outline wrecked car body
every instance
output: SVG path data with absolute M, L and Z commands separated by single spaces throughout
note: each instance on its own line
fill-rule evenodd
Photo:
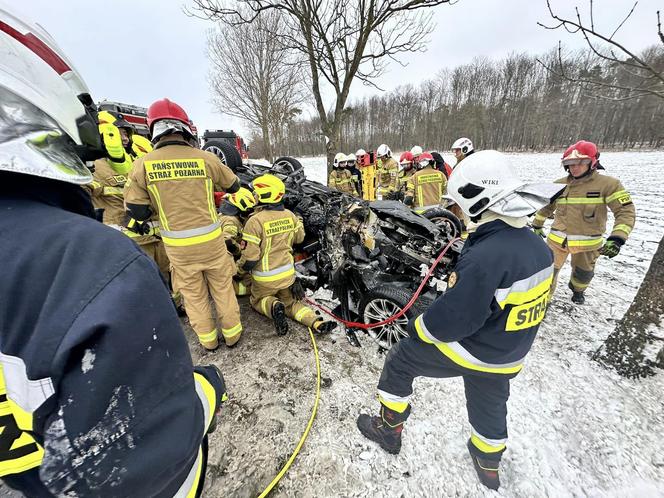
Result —
M 391 317 L 406 305 L 420 284 L 427 270 L 445 247 L 458 236 L 459 221 L 451 214 L 438 209 L 436 223 L 412 211 L 401 202 L 389 200 L 368 202 L 330 189 L 323 185 L 306 179 L 301 164 L 293 158 L 280 158 L 271 166 L 245 164 L 237 168 L 236 173 L 243 184 L 248 185 L 254 177 L 269 172 L 280 177 L 286 184 L 285 206 L 302 217 L 306 234 L 304 242 L 296 247 L 295 261 L 298 274 L 305 286 L 313 290 L 324 288 L 330 289 L 339 303 L 333 313 L 346 320 L 368 323 L 377 323 Z M 407 334 L 407 321 L 423 311 L 445 287 L 446 280 L 464 244 L 459 240 L 452 245 L 435 270 L 429 282 L 411 308 L 394 322 L 368 330 L 368 334 L 381 348 L 388 349 Z M 355 345 L 359 345 L 355 330 L 347 328 L 348 340 Z

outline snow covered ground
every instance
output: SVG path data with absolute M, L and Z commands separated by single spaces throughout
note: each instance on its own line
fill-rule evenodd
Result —
M 501 470 L 502 487 L 497 493 L 479 486 L 465 446 L 469 431 L 462 382 L 458 379 L 439 380 L 419 379 L 416 383 L 412 414 L 406 425 L 402 453 L 396 457 L 385 453 L 358 433 L 354 422 L 359 412 L 376 412 L 378 404 L 373 396 L 384 358 L 367 336 L 361 336 L 362 348 L 350 347 L 342 330 L 319 340 L 323 385 L 317 419 L 295 463 L 272 494 L 281 497 L 565 497 L 664 497 L 664 372 L 644 380 L 625 380 L 590 359 L 628 307 L 638 288 L 664 230 L 664 152 L 601 154 L 608 173 L 620 177 L 633 196 L 637 209 L 637 224 L 630 240 L 616 259 L 601 259 L 584 307 L 572 306 L 565 283 L 570 274 L 567 266 L 561 274 L 561 283 L 522 373 L 513 381 L 508 418 L 510 437 Z M 293 451 L 309 418 L 315 394 L 315 365 L 307 331 L 294 323 L 288 336 L 276 337 L 270 321 L 251 310 L 245 297 L 241 299 L 245 333 L 237 347 L 204 354 L 184 320 L 195 363 L 217 363 L 226 377 L 230 397 L 211 440 L 205 497 L 256 497 L 264 490 Z M 514 154 L 515 165 L 527 179 L 542 181 L 562 176 L 558 154 Z M 307 158 L 302 160 L 310 179 L 325 180 L 324 158 Z
M 608 173 L 618 176 L 633 196 L 637 209 L 637 223 L 631 238 L 620 255 L 612 260 L 601 258 L 585 306 L 575 307 L 569 301 L 570 292 L 561 284 L 523 371 L 512 383 L 512 394 L 509 404 L 510 439 L 503 463 L 501 496 L 664 496 L 664 457 L 660 440 L 664 432 L 664 373 L 642 381 L 625 380 L 589 359 L 627 308 L 637 290 L 664 230 L 664 190 L 662 171 L 664 153 L 606 153 L 601 156 Z M 329 410 L 348 414 L 343 424 L 329 423 L 324 415 L 318 418 L 303 457 L 289 482 L 300 492 L 286 492 L 295 497 L 308 488 L 311 496 L 470 496 L 497 495 L 478 486 L 464 446 L 468 431 L 462 385 L 459 380 L 419 380 L 415 391 L 413 413 L 404 432 L 404 446 L 399 457 L 390 457 L 358 434 L 353 424 L 359 410 L 376 411 L 377 404 L 371 397 L 384 358 L 371 346 L 349 351 L 344 343 L 343 352 L 363 357 L 346 377 L 334 371 L 335 360 L 329 359 L 332 371 L 326 374 L 339 377 L 334 393 L 324 392 L 323 403 Z M 562 176 L 558 154 L 513 154 L 513 161 L 520 173 L 531 181 L 544 181 Z M 344 477 L 335 477 L 336 472 L 300 481 L 295 474 L 316 475 L 303 467 L 320 465 L 320 459 L 333 463 Z M 324 158 L 303 160 L 309 178 L 319 180 L 324 169 Z M 563 284 L 569 276 L 569 267 L 564 268 L 560 278 Z

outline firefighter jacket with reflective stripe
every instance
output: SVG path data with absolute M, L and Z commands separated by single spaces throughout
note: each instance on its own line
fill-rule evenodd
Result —
M 345 168 L 334 168 L 328 178 L 328 186 L 333 189 L 350 194 L 357 195 L 355 183 L 353 180 L 351 171 Z
M 238 266 L 242 267 L 245 262 L 257 262 L 252 271 L 252 276 L 255 281 L 262 283 L 280 281 L 287 279 L 291 282 L 294 280 L 295 272 L 293 257 L 293 244 L 301 243 L 304 239 L 305 233 L 301 219 L 281 205 L 262 208 L 249 217 L 244 227 L 242 237 L 246 245 Z
M 95 160 L 94 164 L 93 181 L 84 187 L 90 192 L 93 204 L 96 209 L 104 209 L 103 220 L 104 224 L 111 224 L 120 226 L 124 224 L 125 218 L 125 213 L 123 191 L 127 178 L 126 174 L 121 174 L 113 168 L 113 165 L 108 158 Z
M 488 374 L 516 374 L 521 370 L 524 358 L 529 351 L 546 311 L 553 274 L 553 260 L 551 252 L 542 239 L 527 228 L 513 228 L 499 219 L 482 225 L 468 237 L 453 273 L 449 277 L 448 288 L 425 312 L 409 323 L 410 334 L 425 342 L 436 345 L 441 353 L 463 368 Z
M 174 497 L 179 490 L 185 494 L 200 483 L 203 455 L 202 443 L 223 386 L 216 373 L 205 367 L 196 378 L 188 346 L 169 293 L 153 261 L 126 236 L 94 220 L 90 199 L 79 186 L 16 174 L 12 185 L 0 177 L 0 258 L 11 262 L 0 280 L 0 463 L 0 477 L 29 496 L 145 496 Z
M 399 190 L 405 194 L 406 193 L 408 181 L 411 179 L 415 172 L 415 168 L 411 168 L 407 170 L 402 170 L 399 172 L 398 181 Z
M 236 175 L 213 154 L 190 146 L 183 141 L 171 141 L 166 145 L 159 143 L 153 151 L 136 160 L 125 189 L 125 203 L 136 205 L 150 205 L 153 212 L 158 212 L 160 223 L 160 234 L 170 256 L 178 251 L 171 251 L 170 248 L 190 248 L 220 238 L 222 233 L 214 200 L 215 185 L 222 190 L 226 190 L 237 181 Z
M 413 209 L 427 209 L 439 206 L 442 196 L 445 192 L 447 181 L 444 173 L 429 166 L 428 166 L 414 173 L 407 182 L 406 195 L 413 198 Z
M 546 219 L 553 216 L 554 220 L 549 236 L 550 241 L 564 247 L 580 250 L 594 250 L 599 248 L 602 244 L 607 221 L 607 207 L 614 213 L 615 221 L 610 235 L 626 241 L 635 223 L 635 208 L 630 195 L 624 188 L 618 179 L 593 171 L 590 175 L 576 180 L 569 175 L 555 182 L 567 185 L 560 196 L 551 204 L 537 212 L 532 225 L 537 228 L 542 227 Z
M 398 189 L 398 176 L 399 168 L 398 163 L 394 158 L 390 157 L 384 160 L 382 159 L 377 159 L 376 174 L 376 183 L 377 189 L 382 196 L 383 196 Z
M 226 241 L 226 245 L 232 255 L 238 257 L 241 252 L 242 235 L 243 225 L 239 216 L 224 215 L 222 214 L 219 219 L 224 239 Z

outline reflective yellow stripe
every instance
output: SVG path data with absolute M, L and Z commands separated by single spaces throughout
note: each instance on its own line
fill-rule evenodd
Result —
M 90 184 L 90 185 L 93 189 L 97 189 L 102 187 L 101 183 L 96 181 L 92 181 Z
M 228 224 L 223 226 L 223 232 L 230 235 L 235 236 L 238 234 L 238 227 L 232 224 Z
M 533 327 L 539 324 L 544 319 L 549 299 L 549 291 L 548 287 L 541 295 L 530 301 L 520 305 L 512 307 L 509 312 L 505 327 L 505 332 L 515 332 Z
M 423 322 L 423 315 L 419 315 L 415 321 L 415 326 L 418 336 L 423 342 L 431 344 L 435 344 L 437 342 L 433 336 L 428 330 Z
M 260 238 L 250 234 L 243 232 L 242 236 L 242 240 L 253 243 L 257 245 L 260 245 L 261 240 Z
M 288 269 L 282 272 L 267 276 L 261 275 L 252 274 L 253 279 L 259 282 L 268 282 L 280 280 L 286 278 L 295 274 L 295 269 L 292 265 Z
M 523 291 L 512 292 L 508 294 L 506 298 L 498 303 L 500 307 L 504 309 L 506 305 L 510 304 L 515 305 L 519 305 L 533 301 L 539 297 L 550 288 L 553 277 L 553 272 L 549 277 L 542 281 L 533 288 Z
M 315 313 L 310 309 L 306 307 L 302 307 L 294 316 L 294 320 L 299 322 L 305 315 L 310 314 L 314 315 Z
M 222 332 L 223 336 L 227 338 L 231 338 L 243 331 L 241 323 L 238 323 L 237 325 L 231 328 L 227 329 L 222 328 Z
M 570 282 L 577 290 L 581 291 L 586 289 L 590 284 L 588 281 L 588 283 L 584 283 L 579 281 L 572 276 L 570 278 Z
M 564 243 L 565 239 L 565 238 L 553 233 L 549 233 L 548 235 L 548 239 L 552 240 L 552 241 L 562 245 Z
M 600 238 L 584 240 L 570 240 L 569 237 L 567 242 L 569 247 L 589 247 L 603 244 L 603 238 Z
M 266 241 L 266 243 L 263 256 L 261 259 L 262 271 L 266 273 L 269 269 L 269 257 L 271 249 L 272 238 L 268 237 Z
M 216 206 L 214 200 L 214 190 L 212 180 L 207 177 L 205 181 L 206 183 L 206 190 L 209 210 L 212 222 L 214 223 L 218 220 L 218 216 L 216 210 Z
M 260 305 L 262 311 L 265 316 L 271 316 L 271 310 L 268 310 L 267 303 L 268 305 L 269 297 L 266 297 L 261 300 Z
M 198 392 L 202 389 L 203 396 L 199 396 L 201 403 L 206 403 L 208 409 L 205 411 L 208 416 L 208 420 L 206 420 L 206 427 L 208 427 L 215 413 L 217 400 L 217 394 L 211 383 L 200 373 L 194 372 L 194 380 L 201 389 L 196 391 Z M 216 328 L 213 332 L 214 336 L 210 340 L 216 338 L 217 331 Z M 199 336 L 200 339 L 205 336 Z
M 195 464 L 197 466 L 196 473 L 193 483 L 191 487 L 187 493 L 186 498 L 195 498 L 198 490 L 202 469 L 203 465 L 202 464 L 202 448 L 199 448 L 198 456 L 197 460 Z
M 546 217 L 542 215 L 536 214 L 533 220 L 534 223 L 542 223 L 546 221 Z M 536 227 L 537 228 L 541 228 L 541 224 L 540 226 Z
M 201 342 L 210 342 L 214 340 L 218 337 L 218 332 L 216 328 L 209 333 L 201 334 L 196 333 L 198 337 Z
M 485 442 L 476 435 L 471 433 L 471 441 L 474 446 L 484 453 L 496 453 L 501 451 L 505 449 L 507 445 L 503 444 L 495 445 L 491 445 Z
M 103 189 L 102 194 L 107 196 L 116 195 L 123 196 L 123 188 L 119 187 L 115 187 L 105 186 Z
M 587 198 L 561 198 L 557 199 L 557 203 L 562 205 L 564 204 L 568 205 L 585 204 L 605 204 L 605 198 Z
M 164 243 L 170 246 L 174 246 L 178 247 L 189 246 L 195 245 L 210 241 L 215 239 L 222 235 L 221 227 L 217 227 L 217 228 L 209 233 L 201 235 L 184 238 L 173 238 L 164 236 L 162 231 L 162 239 Z
M 455 363 L 465 368 L 478 371 L 490 373 L 507 374 L 518 373 L 522 368 L 524 364 L 520 363 L 510 366 L 487 366 L 473 363 L 463 357 L 451 348 L 450 344 L 459 344 L 457 343 L 439 343 L 435 345 L 442 353 Z
M 618 224 L 613 227 L 613 231 L 621 231 L 628 235 L 631 233 L 632 229 L 633 228 L 628 225 L 624 224 Z
M 378 398 L 380 403 L 392 410 L 398 413 L 404 413 L 408 407 L 408 402 L 397 402 L 388 400 L 379 394 Z
M 625 197 L 629 199 L 631 199 L 630 194 L 625 190 L 621 190 L 612 194 L 608 197 L 606 198 L 606 202 L 607 204 L 612 202 L 620 198 L 621 197 Z M 628 200 L 624 201 L 628 203 Z
M 160 221 L 161 224 L 165 230 L 170 230 L 168 222 L 164 211 L 163 210 L 162 204 L 158 190 L 155 185 L 147 185 L 148 190 L 152 193 L 155 199 L 159 213 Z

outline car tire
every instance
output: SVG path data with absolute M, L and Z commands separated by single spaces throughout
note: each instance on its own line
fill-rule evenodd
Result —
M 434 207 L 421 214 L 423 216 L 442 228 L 447 228 L 453 233 L 449 234 L 454 237 L 460 237 L 463 230 L 462 224 L 458 217 L 448 210 L 440 207 Z
M 402 310 L 410 300 L 412 296 L 407 290 L 391 285 L 381 285 L 368 291 L 362 298 L 358 307 L 359 311 L 360 321 L 364 323 L 377 323 Z M 401 339 L 408 336 L 407 327 L 408 321 L 416 317 L 423 312 L 430 303 L 428 300 L 418 299 L 404 315 L 391 324 L 366 330 L 367 334 L 383 349 L 389 349 Z
M 276 159 L 273 163 L 271 168 L 273 173 L 285 176 L 287 183 L 291 184 L 294 183 L 298 184 L 306 179 L 305 173 L 302 164 L 295 158 L 288 156 L 283 156 Z
M 235 173 L 242 165 L 242 159 L 240 154 L 234 146 L 227 141 L 218 139 L 209 139 L 204 145 L 202 149 L 213 153 Z

